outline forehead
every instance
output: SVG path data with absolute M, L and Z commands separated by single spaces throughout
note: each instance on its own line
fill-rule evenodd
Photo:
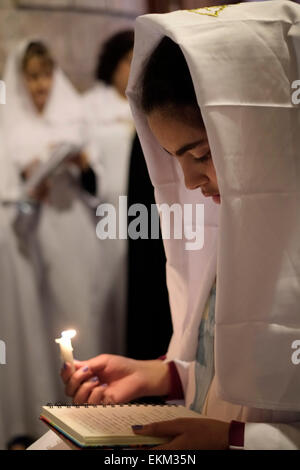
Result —
M 174 111 L 173 113 L 158 109 L 153 111 L 146 117 L 151 131 L 162 147 L 166 149 L 171 153 L 175 153 L 177 149 L 192 142 L 201 141 L 203 146 L 208 146 L 208 140 L 206 131 L 202 124 L 201 120 L 189 120 L 184 115 L 179 112 Z
M 27 60 L 26 65 L 24 71 L 27 74 L 51 73 L 53 69 L 52 65 L 46 57 L 34 56 L 32 56 Z

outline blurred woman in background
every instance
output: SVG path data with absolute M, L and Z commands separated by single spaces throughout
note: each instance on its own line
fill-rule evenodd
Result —
M 10 281 L 12 301 L 17 302 L 18 296 L 24 293 L 19 311 L 10 307 L 10 303 L 2 304 L 1 336 L 7 335 L 9 351 L 9 362 L 5 369 L 6 375 L 13 374 L 14 381 L 7 379 L 5 392 L 19 411 L 19 420 L 12 415 L 16 433 L 35 432 L 35 428 L 26 429 L 22 416 L 36 421 L 41 404 L 60 399 L 62 390 L 58 381 L 52 385 L 47 382 L 49 377 L 56 377 L 59 366 L 59 352 L 54 340 L 62 330 L 73 328 L 77 330 L 76 357 L 87 358 L 105 350 L 101 344 L 100 329 L 104 329 L 102 314 L 103 298 L 98 283 L 104 268 L 99 241 L 96 236 L 95 201 L 94 197 L 98 180 L 89 163 L 84 150 L 84 136 L 81 98 L 55 62 L 47 46 L 40 41 L 25 41 L 8 58 L 4 75 L 7 86 L 7 104 L 2 110 L 1 128 L 3 135 L 1 146 L 5 145 L 3 164 L 6 171 L 11 165 L 20 198 L 24 196 L 24 182 L 34 174 L 39 165 L 50 160 L 55 152 L 64 145 L 77 149 L 69 162 L 60 166 L 52 177 L 41 196 L 43 200 L 36 208 L 39 217 L 34 227 L 30 225 L 25 244 L 27 251 L 24 255 L 24 235 L 22 239 L 22 253 L 18 239 L 18 248 L 13 246 L 15 257 L 11 261 L 11 269 L 18 269 L 18 274 L 13 274 Z M 2 258 L 9 255 L 5 252 L 0 255 L 0 270 L 6 273 L 5 280 L 10 271 Z M 7 199 L 12 185 L 6 185 L 2 199 Z M 40 298 L 27 299 L 31 291 L 37 290 Z M 12 394 L 11 388 L 19 376 L 20 384 Z M 3 400 L 8 416 L 11 408 L 7 399 Z M 36 358 L 43 369 L 42 374 L 32 358 Z M 34 403 L 35 411 L 29 410 L 30 402 Z M 36 286 L 32 285 L 34 275 Z M 1 394 L 5 390 L 1 384 Z M 25 267 L 19 270 L 19 265 Z
M 55 370 L 57 366 L 54 356 L 51 352 L 52 340 L 46 316 L 43 312 L 42 285 L 36 267 L 35 258 L 30 249 L 26 253 L 20 250 L 20 244 L 13 227 L 16 216 L 21 223 L 29 219 L 32 226 L 36 224 L 37 214 L 28 214 L 19 212 L 16 202 L 20 200 L 20 185 L 11 161 L 7 157 L 7 151 L 4 145 L 3 126 L 0 122 L 0 295 L 1 299 L 0 318 L 0 339 L 5 343 L 6 351 L 5 364 L 0 366 L 0 449 L 4 449 L 8 440 L 17 435 L 30 433 L 37 436 L 44 431 L 37 417 L 44 402 L 55 401 L 62 398 L 61 387 L 56 378 Z
M 117 211 L 119 205 L 119 196 L 127 195 L 129 165 L 132 143 L 135 134 L 135 130 L 129 105 L 125 93 L 129 75 L 134 41 L 134 31 L 124 31 L 108 39 L 101 50 L 96 70 L 96 84 L 83 96 L 83 103 L 85 111 L 87 138 L 89 144 L 88 151 L 93 165 L 101 176 L 98 195 L 103 203 L 112 204 Z M 106 289 L 107 296 L 105 330 L 102 331 L 101 343 L 105 343 L 105 350 L 109 352 L 116 351 L 117 354 L 124 354 L 126 350 L 126 300 L 127 278 L 127 240 L 114 240 L 106 239 L 101 241 L 101 245 L 106 255 L 104 263 L 106 268 L 98 282 L 100 287 Z M 114 344 L 109 343 L 108 338 L 114 334 L 115 338 Z
M 100 198 L 103 202 L 111 204 L 118 210 L 120 196 L 127 196 L 128 208 L 138 203 L 146 206 L 150 215 L 151 204 L 155 204 L 153 189 L 148 173 L 140 143 L 136 133 L 130 108 L 126 95 L 134 44 L 134 31 L 126 30 L 114 35 L 107 40 L 101 50 L 96 70 L 96 82 L 93 88 L 84 95 L 85 114 L 88 132 L 88 139 L 91 143 L 89 153 L 92 157 L 93 166 L 101 173 Z M 102 242 L 106 248 L 108 270 L 106 274 L 110 279 L 111 291 L 109 309 L 109 321 L 105 323 L 113 329 L 118 325 L 118 342 L 123 345 L 118 352 L 139 359 L 148 359 L 165 353 L 172 331 L 165 275 L 165 256 L 161 239 L 157 240 L 134 239 L 127 240 L 106 240 Z M 106 352 L 112 351 L 108 344 Z M 158 321 L 160 325 L 159 332 L 157 328 Z

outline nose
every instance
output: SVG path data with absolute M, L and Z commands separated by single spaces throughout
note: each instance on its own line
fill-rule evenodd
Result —
M 48 89 L 48 82 L 46 78 L 42 76 L 41 75 L 37 81 L 37 86 L 38 90 L 42 92 L 46 92 Z
M 190 190 L 194 190 L 198 188 L 202 188 L 207 185 L 208 181 L 209 183 L 209 178 L 204 174 L 199 172 L 199 167 L 195 168 L 195 164 L 194 166 L 190 161 L 182 161 L 181 164 L 184 176 L 185 184 L 186 188 Z

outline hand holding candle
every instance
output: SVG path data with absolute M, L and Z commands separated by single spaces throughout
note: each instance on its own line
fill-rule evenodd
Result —
M 76 372 L 75 371 L 74 361 L 73 354 L 73 349 L 72 345 L 71 340 L 76 334 L 76 330 L 66 330 L 68 331 L 63 331 L 61 334 L 61 338 L 55 340 L 55 342 L 59 344 L 60 346 L 61 357 L 63 361 L 63 362 L 67 362 L 71 364 L 72 373 Z

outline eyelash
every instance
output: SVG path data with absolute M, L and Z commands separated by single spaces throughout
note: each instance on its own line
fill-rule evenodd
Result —
M 208 161 L 211 157 L 210 152 L 207 153 L 207 154 L 200 158 L 194 158 L 194 160 L 198 162 L 203 162 L 201 163 Z

